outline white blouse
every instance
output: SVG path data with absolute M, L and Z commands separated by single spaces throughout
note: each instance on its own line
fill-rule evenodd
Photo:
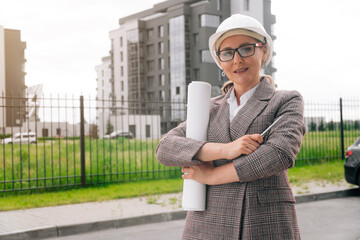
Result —
M 246 103 L 251 97 L 252 96 L 259 85 L 259 84 L 257 85 L 248 91 L 243 94 L 240 98 L 240 105 L 237 104 L 237 100 L 235 95 L 234 88 L 232 88 L 229 98 L 228 97 L 227 101 L 229 105 L 230 121 L 230 122 L 232 121 L 238 112 Z

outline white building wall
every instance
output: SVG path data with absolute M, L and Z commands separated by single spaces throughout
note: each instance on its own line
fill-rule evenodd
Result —
M 7 134 L 25 132 L 36 132 L 38 138 L 39 137 L 44 137 L 43 134 L 43 129 L 47 129 L 48 131 L 48 137 L 79 137 L 80 135 L 80 123 L 75 124 L 71 124 L 66 122 L 52 122 L 54 123 L 48 122 L 32 121 L 30 122 L 25 122 L 21 128 L 17 127 L 6 127 L 5 129 L 5 133 Z M 85 135 L 89 135 L 90 130 L 89 129 L 89 124 L 85 123 L 84 127 L 84 131 Z M 57 128 L 61 129 L 61 133 L 60 136 L 57 136 Z
M 114 131 L 121 131 L 130 132 L 130 127 L 131 125 L 135 127 L 135 139 L 161 139 L 161 126 L 160 122 L 161 120 L 159 115 L 122 115 L 120 116 L 110 116 L 110 123 L 112 124 Z M 100 139 L 105 136 L 106 130 L 106 122 L 105 125 L 100 125 L 98 129 Z M 146 137 L 146 131 L 147 125 L 150 130 L 150 134 Z
M 263 17 L 264 10 L 264 6 L 263 1 L 265 0 L 231 0 L 231 15 L 234 14 L 239 13 L 253 17 L 259 21 L 260 23 L 264 24 L 264 15 Z M 247 1 L 249 5 L 249 10 L 244 9 L 245 3 Z
M 99 125 L 103 124 L 107 122 L 110 116 L 110 110 L 113 104 L 111 95 L 112 91 L 111 79 L 112 77 L 111 63 L 111 59 L 110 57 L 106 57 L 101 60 L 103 60 L 102 64 L 95 67 L 96 72 L 97 76 L 97 100 L 96 102 L 97 110 L 96 114 L 97 118 L 97 124 Z
M 0 96 L 2 96 L 2 94 L 5 94 L 5 46 L 4 29 L 1 25 L 0 27 Z M 5 125 L 4 119 L 6 119 L 6 111 L 3 110 L 5 109 L 1 109 L 0 112 L 0 127 L 4 127 Z M 1 99 L 0 97 L 0 104 L 2 107 L 5 103 L 5 99 Z
M 112 43 L 112 57 L 114 83 L 114 92 L 117 103 L 115 104 L 119 108 L 123 108 L 122 112 L 127 112 L 128 106 L 128 70 L 127 72 L 128 66 L 127 42 L 126 35 L 126 31 L 130 29 L 133 24 L 123 24 L 118 29 L 111 31 L 109 35 Z M 120 101 L 124 98 L 124 102 Z

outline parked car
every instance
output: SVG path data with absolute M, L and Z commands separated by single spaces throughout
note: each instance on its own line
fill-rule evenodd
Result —
M 123 137 L 131 139 L 135 137 L 134 136 L 131 132 L 123 131 L 115 131 L 113 132 L 109 135 L 104 135 L 104 138 L 114 138 Z
M 346 160 L 344 165 L 345 173 L 345 178 L 348 183 L 354 184 L 359 186 L 360 187 L 360 143 L 360 137 L 347 149 L 346 156 Z
M 35 143 L 37 142 L 37 138 L 35 133 L 33 132 L 26 132 L 24 133 L 15 133 L 14 136 L 7 138 L 4 139 L 0 142 L 3 144 L 24 143 L 23 144 L 31 143 Z

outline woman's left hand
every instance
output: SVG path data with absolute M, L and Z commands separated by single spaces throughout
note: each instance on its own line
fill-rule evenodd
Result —
M 182 167 L 182 172 L 184 173 L 182 176 L 183 179 L 192 179 L 200 183 L 204 184 L 211 185 L 212 176 L 213 170 L 216 168 L 213 166 L 213 162 L 207 162 L 194 166 L 186 167 Z

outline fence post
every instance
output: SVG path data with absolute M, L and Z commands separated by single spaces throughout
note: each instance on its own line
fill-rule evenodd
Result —
M 80 146 L 81 154 L 80 152 L 81 160 L 81 185 L 84 186 L 86 185 L 85 170 L 85 145 L 84 120 L 84 101 L 83 96 L 80 96 Z
M 343 109 L 342 98 L 340 98 L 340 129 L 341 145 L 341 155 L 342 159 L 345 159 L 344 142 L 344 135 L 343 118 Z

